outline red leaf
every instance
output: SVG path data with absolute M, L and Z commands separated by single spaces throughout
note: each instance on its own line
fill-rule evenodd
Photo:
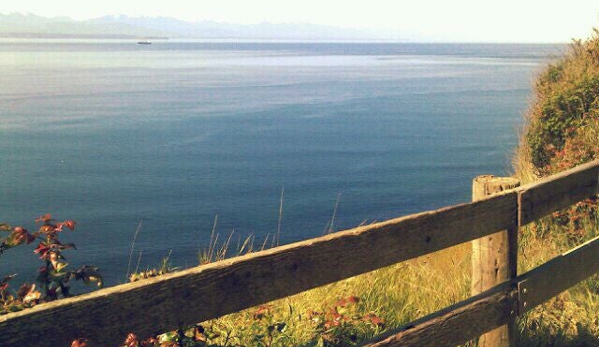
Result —
M 51 250 L 51 247 L 50 247 L 44 243 L 40 242 L 36 249 L 33 252 L 40 255 L 40 259 L 46 259 L 47 256 L 49 251 Z
M 365 321 L 368 321 L 373 324 L 375 325 L 382 326 L 385 324 L 384 320 L 372 313 L 369 314 L 363 317 L 364 322 Z
M 35 236 L 31 234 L 25 229 L 21 227 L 15 227 L 11 235 L 11 237 L 13 240 L 12 244 L 16 246 L 25 242 L 28 244 L 34 241 L 35 240 Z
M 79 338 L 79 339 L 74 340 L 71 345 L 71 347 L 88 347 L 86 339 Z
M 57 227 L 56 226 L 51 224 L 49 224 L 41 226 L 39 230 L 42 232 L 46 233 L 49 232 L 53 232 L 55 231 Z
M 127 347 L 136 347 L 139 345 L 139 341 L 138 337 L 134 334 L 133 333 L 129 333 L 124 343 Z
M 346 299 L 351 303 L 358 303 L 360 300 L 360 298 L 356 296 L 351 296 Z
M 41 216 L 35 220 L 36 222 L 41 223 L 39 222 L 47 223 L 53 220 L 51 214 L 46 214 Z
M 335 306 L 341 307 L 345 307 L 347 305 L 347 301 L 345 299 L 342 299 L 338 300 Z
M 75 226 L 76 222 L 71 220 L 66 220 L 68 221 L 64 221 L 63 223 L 67 228 L 71 230 L 71 231 L 75 229 Z

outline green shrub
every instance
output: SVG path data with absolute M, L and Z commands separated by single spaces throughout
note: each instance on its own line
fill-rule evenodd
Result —
M 529 124 L 525 133 L 526 144 L 529 148 L 532 162 L 539 177 L 558 172 L 564 169 L 563 165 L 554 165 L 558 162 L 565 163 L 562 157 L 584 153 L 584 160 L 593 160 L 597 155 L 595 140 L 588 142 L 579 142 L 579 132 L 583 129 L 590 127 L 597 127 L 599 116 L 599 32 L 595 31 L 594 35 L 585 42 L 577 41 L 573 43 L 569 51 L 564 58 L 549 66 L 539 75 L 535 88 L 535 102 L 529 113 Z M 571 153 L 563 152 L 571 141 L 576 142 L 577 151 Z M 566 158 L 573 166 L 581 161 L 570 158 Z

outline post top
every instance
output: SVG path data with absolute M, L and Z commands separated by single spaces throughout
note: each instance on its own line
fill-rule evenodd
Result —
M 474 178 L 473 183 L 473 200 L 475 201 L 484 197 L 490 195 L 502 192 L 506 190 L 512 189 L 520 186 L 520 182 L 518 179 L 511 177 L 497 177 L 493 175 L 481 175 Z
M 511 188 L 514 188 L 520 185 L 520 181 L 517 179 L 513 177 L 497 177 L 493 175 L 480 175 L 475 178 L 474 181 L 479 183 L 480 184 L 503 185 L 511 185 L 515 186 Z

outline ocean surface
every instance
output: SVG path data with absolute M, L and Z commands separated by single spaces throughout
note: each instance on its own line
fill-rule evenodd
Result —
M 43 213 L 78 221 L 76 232 L 63 235 L 65 241 L 74 242 L 79 250 L 64 252 L 72 268 L 89 263 L 100 267 L 109 285 L 125 282 L 133 236 L 140 225 L 131 266 L 141 268 L 154 267 L 170 253 L 171 264 L 184 268 L 198 264 L 198 251 L 208 245 L 214 221 L 221 241 L 233 233 L 230 249 L 235 250 L 239 241 L 253 234 L 259 248 L 268 235 L 268 245 L 281 226 L 281 243 L 288 243 L 371 222 L 470 201 L 472 179 L 479 174 L 509 175 L 511 158 L 529 99 L 534 76 L 548 61 L 566 48 L 562 45 L 345 43 L 155 41 L 149 46 L 126 40 L 4 40 L 0 40 L 0 221 L 35 229 L 34 219 Z M 17 273 L 20 281 L 35 278 L 36 260 L 32 245 L 11 250 L 0 258 L 0 274 Z M 282 217 L 279 221 L 281 196 L 283 201 Z

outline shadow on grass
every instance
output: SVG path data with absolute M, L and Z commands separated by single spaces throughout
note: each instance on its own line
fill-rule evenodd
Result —
M 552 334 L 547 331 L 542 330 L 532 331 L 533 330 L 524 331 L 518 340 L 517 346 L 520 347 L 599 347 L 599 337 L 592 334 L 588 327 L 577 324 L 577 335 L 572 336 L 570 335 L 565 335 L 560 332 L 556 334 Z

